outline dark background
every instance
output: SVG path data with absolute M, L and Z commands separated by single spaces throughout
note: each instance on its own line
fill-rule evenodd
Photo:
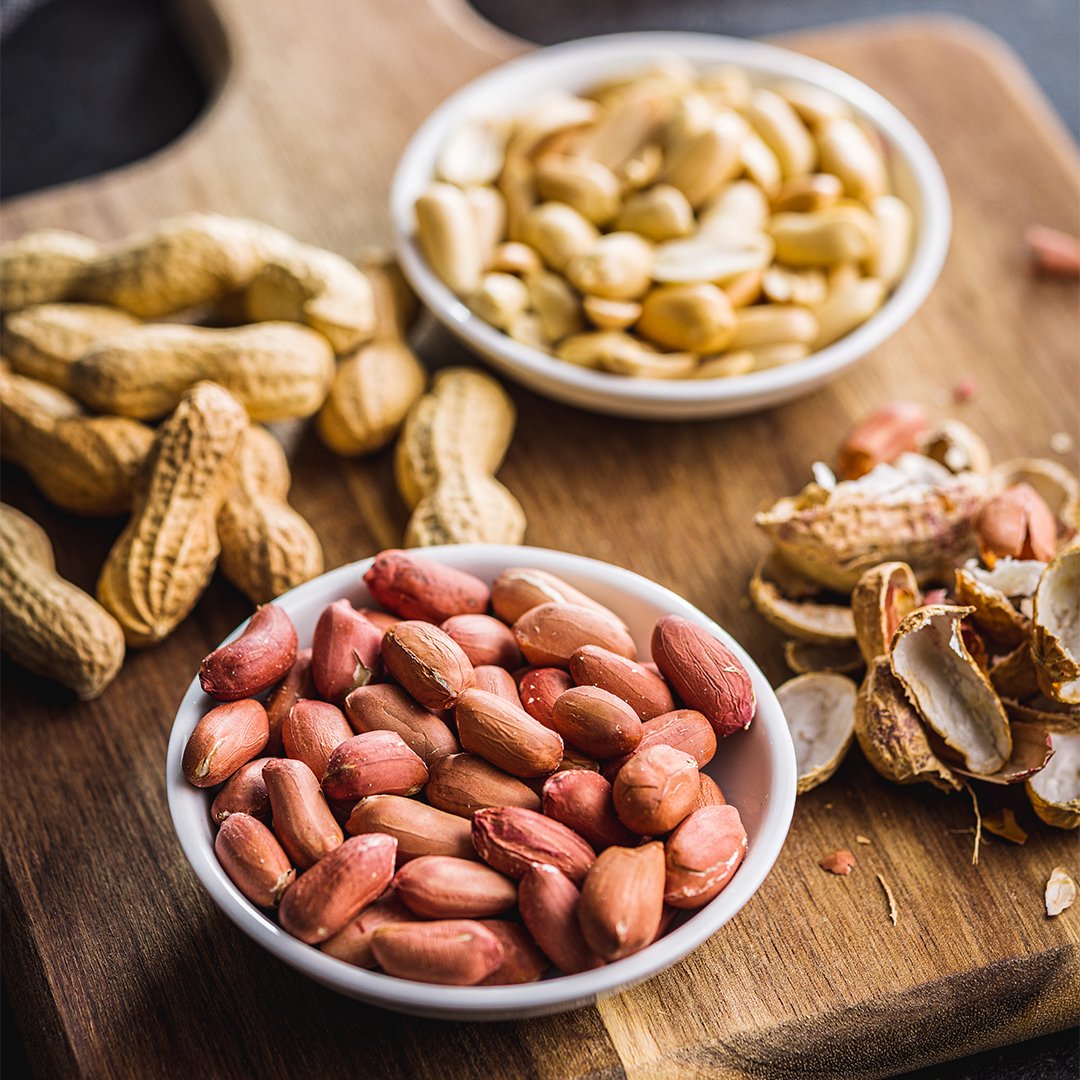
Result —
M 187 128 L 205 106 L 209 92 L 171 25 L 167 0 L 0 0 L 0 198 L 92 175 L 142 157 L 167 144 Z M 1075 0 L 816 0 L 812 4 L 795 0 L 471 0 L 476 8 L 494 23 L 526 39 L 545 44 L 601 33 L 650 29 L 675 29 L 755 36 L 856 19 L 926 11 L 941 12 L 972 18 L 1005 39 L 1019 54 L 1075 136 L 1080 132 L 1080 4 Z M 913 1078 L 951 1080 L 1056 1080 L 1080 1076 L 1077 1033 L 1067 1032 L 910 1074 Z M 12 1018 L 4 988 L 0 1071 L 10 1076 L 29 1074 L 26 1052 Z M 410 0 L 376 0 L 382 3 L 406 3 Z

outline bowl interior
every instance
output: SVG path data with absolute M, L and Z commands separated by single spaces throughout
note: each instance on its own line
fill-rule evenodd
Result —
M 948 194 L 939 166 L 922 137 L 892 104 L 860 81 L 820 61 L 768 44 L 707 34 L 632 33 L 583 40 L 543 49 L 498 67 L 470 83 L 446 100 L 418 129 L 400 161 L 391 190 L 391 212 L 400 263 L 422 300 L 448 328 L 501 370 L 534 389 L 586 407 L 603 408 L 620 401 L 619 411 L 631 415 L 677 416 L 718 414 L 709 402 L 739 402 L 738 412 L 774 403 L 819 385 L 893 334 L 921 304 L 939 274 L 947 249 L 951 225 Z M 470 117 L 516 114 L 553 90 L 579 91 L 604 78 L 655 62 L 666 54 L 684 57 L 702 68 L 730 62 L 744 67 L 756 84 L 792 77 L 835 92 L 882 135 L 896 191 L 912 208 L 916 221 L 916 238 L 908 271 L 880 310 L 852 333 L 798 363 L 724 379 L 694 380 L 643 380 L 594 371 L 561 361 L 514 340 L 473 314 L 429 269 L 416 242 L 413 203 L 433 176 L 436 158 L 448 135 Z
M 317 980 L 345 994 L 392 1009 L 430 1016 L 489 1019 L 542 1014 L 586 1005 L 600 995 L 614 993 L 669 966 L 717 930 L 745 904 L 772 867 L 787 833 L 794 804 L 796 774 L 794 754 L 787 726 L 774 694 L 756 666 L 734 641 L 694 607 L 662 587 L 625 570 L 578 556 L 530 548 L 473 545 L 426 549 L 425 556 L 468 571 L 490 581 L 505 567 L 523 565 L 549 570 L 611 607 L 625 619 L 647 658 L 649 637 L 656 618 L 667 613 L 678 613 L 708 628 L 738 654 L 752 676 L 758 703 L 757 715 L 749 730 L 725 739 L 707 770 L 740 812 L 749 838 L 748 854 L 732 881 L 718 897 L 655 944 L 630 957 L 592 972 L 510 987 L 444 987 L 410 982 L 352 967 L 290 937 L 244 898 L 223 872 L 213 853 L 214 832 L 208 815 L 212 795 L 189 786 L 180 770 L 184 746 L 197 720 L 214 704 L 194 679 L 178 710 L 170 740 L 167 764 L 167 784 L 171 814 L 184 852 L 213 899 L 238 926 L 277 956 Z M 339 568 L 296 589 L 277 600 L 294 621 L 302 646 L 309 643 L 319 614 L 327 604 L 343 595 L 358 605 L 371 602 L 361 577 L 370 560 Z

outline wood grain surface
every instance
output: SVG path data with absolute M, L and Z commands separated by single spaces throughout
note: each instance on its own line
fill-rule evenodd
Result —
M 1046 920 L 1041 891 L 1053 865 L 1080 871 L 1074 836 L 1035 826 L 1025 847 L 989 842 L 973 867 L 967 797 L 886 786 L 853 751 L 834 781 L 799 800 L 789 841 L 772 875 L 733 923 L 672 970 L 628 993 L 566 1016 L 474 1026 L 403 1018 L 335 996 L 270 958 L 220 915 L 189 870 L 169 824 L 162 771 L 174 707 L 203 654 L 249 612 L 245 600 L 219 579 L 168 643 L 133 655 L 103 699 L 78 706 L 55 687 L 3 662 L 3 968 L 8 990 L 39 1076 L 702 1077 L 882 1076 L 1074 1025 L 1080 1018 L 1080 909 Z M 750 418 L 695 424 L 641 423 L 591 416 L 512 388 L 521 422 L 502 477 L 527 509 L 530 543 L 584 553 L 631 568 L 683 594 L 736 634 L 776 682 L 786 677 L 776 636 L 745 604 L 745 582 L 764 545 L 749 523 L 760 500 L 800 488 L 812 460 L 829 457 L 853 418 L 892 396 L 915 397 L 940 414 L 960 415 L 985 435 L 996 457 L 1048 454 L 1051 433 L 1076 430 L 1080 382 L 1077 286 L 1028 277 L 1021 235 L 1035 221 L 1080 233 L 1076 150 L 1010 53 L 967 24 L 922 19 L 825 30 L 785 42 L 852 72 L 891 98 L 924 133 L 942 164 L 954 198 L 955 241 L 940 283 L 918 317 L 851 374 L 805 400 Z M 391 4 L 380 0 L 215 0 L 216 18 L 194 0 L 185 4 L 195 47 L 222 79 L 216 102 L 190 134 L 149 161 L 94 180 L 18 199 L 4 206 L 4 235 L 50 224 L 114 238 L 181 210 L 208 209 L 249 214 L 351 255 L 389 239 L 386 195 L 394 161 L 418 121 L 452 89 L 526 46 L 489 28 L 455 0 Z M 295 505 L 315 524 L 331 567 L 400 542 L 407 511 L 393 490 L 389 453 L 355 464 L 333 459 L 306 430 L 291 429 Z M 81 522 L 51 509 L 16 469 L 3 469 L 4 497 L 49 528 L 61 572 L 88 589 L 121 522 Z M 860 864 L 848 879 L 823 874 L 816 861 L 839 846 L 855 849 Z M 429 329 L 420 348 L 431 365 L 468 359 L 444 335 Z M 964 406 L 951 405 L 951 388 L 962 375 L 975 378 L 979 393 Z M 900 919 L 890 924 L 878 872 L 894 890 Z

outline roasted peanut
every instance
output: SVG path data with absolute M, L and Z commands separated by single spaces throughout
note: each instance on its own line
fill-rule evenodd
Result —
M 642 727 L 636 712 L 619 697 L 597 686 L 577 686 L 565 691 L 554 703 L 551 715 L 551 726 L 570 744 L 597 758 L 608 758 L 633 751 L 641 741 Z
M 508 331 L 518 318 L 528 310 L 530 303 L 530 291 L 523 280 L 511 273 L 503 272 L 488 272 L 483 275 L 477 288 L 468 299 L 469 307 L 480 317 L 497 328 Z M 539 266 L 528 272 L 534 274 L 539 272 Z
M 538 864 L 529 868 L 522 878 L 519 887 L 519 905 L 522 918 L 531 935 L 550 960 L 565 974 L 574 974 L 600 966 L 604 963 L 586 944 L 578 919 L 580 892 L 577 886 L 557 867 L 547 864 Z
M 318 779 L 308 766 L 299 760 L 276 758 L 266 762 L 262 774 L 271 807 L 274 831 L 291 858 L 301 870 L 308 869 L 342 844 L 343 833 L 328 806 L 321 790 Z
M 367 797 L 357 803 L 346 823 L 346 829 L 351 835 L 372 832 L 389 834 L 398 841 L 397 859 L 399 864 L 424 855 L 447 855 L 462 859 L 478 859 L 472 843 L 470 822 L 465 818 L 403 796 L 379 794 Z
M 579 904 L 579 920 L 585 941 L 591 950 L 606 960 L 616 960 L 638 951 L 653 941 L 660 926 L 664 895 L 664 850 L 661 844 L 654 842 L 635 848 L 609 847 L 598 856 L 585 879 Z
M 465 654 L 452 638 L 437 627 L 425 622 L 410 620 L 396 624 L 385 633 L 382 644 L 383 657 L 387 671 L 420 703 L 431 710 L 453 707 L 461 693 L 473 685 L 474 678 L 472 666 Z
M 92 416 L 62 390 L 0 370 L 0 404 L 4 411 L 5 436 L 0 448 L 3 457 L 25 469 L 44 494 L 58 506 L 73 513 L 106 516 L 121 513 L 130 507 L 134 482 L 149 453 L 154 437 L 153 430 L 140 422 L 123 417 Z
M 164 638 L 191 610 L 210 578 L 219 550 L 215 519 L 231 478 L 231 472 L 248 421 L 241 404 L 226 391 L 212 383 L 199 383 L 187 393 L 171 417 L 159 428 L 146 463 L 134 490 L 132 519 L 114 545 L 101 571 L 97 589 L 99 601 L 120 623 L 130 645 L 149 645 Z
M 750 677 L 736 656 L 708 632 L 680 616 L 668 615 L 658 620 L 653 632 L 651 648 L 653 658 L 667 681 L 687 706 L 704 714 L 719 737 L 748 726 L 754 715 L 756 704 Z
M 635 753 L 619 771 L 613 786 L 613 800 L 618 819 L 632 831 L 644 835 L 656 835 L 670 831 L 693 810 L 699 792 L 699 776 L 696 762 L 691 755 L 662 744 L 658 744 Z
M 211 819 L 219 825 L 232 815 L 245 814 L 265 822 L 269 821 L 270 811 L 269 798 L 262 775 L 263 766 L 270 760 L 268 756 L 254 759 L 241 767 L 222 785 L 211 806 Z
M 737 809 L 727 804 L 696 809 L 678 826 L 665 843 L 666 878 L 664 899 L 666 903 L 678 908 L 698 908 L 709 902 L 724 888 L 741 863 L 747 848 L 747 836 Z
M 214 840 L 215 854 L 229 878 L 247 899 L 257 906 L 265 908 L 275 907 L 283 894 L 295 879 L 295 871 L 274 835 L 264 824 L 245 813 L 234 813 L 224 820 Z
M 395 731 L 370 731 L 353 736 L 340 743 L 331 754 L 322 778 L 322 788 L 327 797 L 337 802 L 349 802 L 375 794 L 412 795 L 421 790 L 428 778 L 428 771 L 422 760 L 406 744 Z
M 646 191 L 637 193 L 626 200 L 616 221 L 616 228 L 620 231 L 635 232 L 656 243 L 688 235 L 693 231 L 695 223 L 693 209 L 683 192 L 670 184 L 659 184 Z
M 612 785 L 599 773 L 581 769 L 559 771 L 545 782 L 542 795 L 544 813 L 565 825 L 583 837 L 598 851 L 613 845 L 632 846 L 638 838 L 621 823 L 615 813 L 612 795 Z
M 513 631 L 523 654 L 528 662 L 534 665 L 568 667 L 571 655 L 578 649 L 586 645 L 598 645 L 618 654 L 632 659 L 636 654 L 636 647 L 625 625 L 618 619 L 594 608 L 572 603 L 545 603 L 530 609 L 514 623 Z
M 138 325 L 138 320 L 126 312 L 106 305 L 56 303 L 38 305 L 10 314 L 4 321 L 3 344 L 4 352 L 15 371 L 69 392 L 71 368 L 75 361 L 98 340 Z
M 634 232 L 615 232 L 601 236 L 584 252 L 573 256 L 566 264 L 565 270 L 568 280 L 579 292 L 610 299 L 633 300 L 643 296 L 649 287 L 654 257 L 652 245 Z
M 860 125 L 848 117 L 830 117 L 820 120 L 814 131 L 823 170 L 836 176 L 841 180 L 847 195 L 868 204 L 887 191 L 888 185 L 884 161 L 877 148 Z
M 262 421 L 309 416 L 319 408 L 328 393 L 333 375 L 333 353 L 325 338 L 313 331 L 290 323 L 281 322 L 222 329 L 173 324 L 148 324 L 135 327 L 99 341 L 79 357 L 70 372 L 71 393 L 93 409 L 139 419 L 157 419 L 172 410 L 187 391 L 202 379 L 212 379 L 238 398 L 253 420 Z
M 793 212 L 804 213 L 819 210 L 836 204 L 844 194 L 844 186 L 839 178 L 829 173 L 816 173 L 793 177 L 784 183 L 773 200 L 772 207 L 775 212 Z
M 451 184 L 437 182 L 430 185 L 416 202 L 417 235 L 426 259 L 443 282 L 454 292 L 461 296 L 467 296 L 474 292 L 479 282 L 482 266 L 482 248 L 476 232 L 472 210 L 464 192 Z
M 541 199 L 565 203 L 575 209 L 591 222 L 601 226 L 610 223 L 618 212 L 621 200 L 621 186 L 618 178 L 607 166 L 586 157 L 547 153 L 535 160 L 535 179 L 537 191 Z
M 535 207 L 525 216 L 521 228 L 521 239 L 538 253 L 545 264 L 554 271 L 563 272 L 572 259 L 582 256 L 593 248 L 600 235 L 595 226 L 576 210 L 562 202 L 547 202 Z
M 552 728 L 552 713 L 555 702 L 564 692 L 573 686 L 573 681 L 566 671 L 561 668 L 544 667 L 531 669 L 522 676 L 519 689 L 521 703 L 527 713 L 546 727 Z
M 381 671 L 383 634 L 346 600 L 342 599 L 330 604 L 320 615 L 313 634 L 311 672 L 313 680 L 321 696 L 332 702 L 343 702 L 346 696 L 357 687 L 366 685 Z
M 636 661 L 595 645 L 585 645 L 571 655 L 569 665 L 571 677 L 579 685 L 592 685 L 610 692 L 631 706 L 643 722 L 673 710 L 675 703 L 670 691 L 663 679 Z
M 321 573 L 324 565 L 321 545 L 311 525 L 289 505 L 286 498 L 291 482 L 288 463 L 280 443 L 262 427 L 253 424 L 244 432 L 233 481 L 217 517 L 221 569 L 226 578 L 256 603 L 264 603 Z
M 483 918 L 502 914 L 517 903 L 517 888 L 510 879 L 478 862 L 441 855 L 424 855 L 410 861 L 395 874 L 392 887 L 411 912 L 424 918 Z
M 395 477 L 402 496 L 415 511 L 406 533 L 406 543 L 417 545 L 464 542 L 521 542 L 525 527 L 524 514 L 514 497 L 493 478 L 507 449 L 514 425 L 515 409 L 505 392 L 491 377 L 469 368 L 454 368 L 442 370 L 433 381 L 432 391 L 414 404 L 398 441 L 395 454 Z
M 221 704 L 209 711 L 199 720 L 188 739 L 184 752 L 182 766 L 185 777 L 196 787 L 212 787 L 224 782 L 243 765 L 254 758 L 265 748 L 269 732 L 265 709 L 257 700 L 247 699 Z
M 514 806 L 502 806 L 477 810 L 473 816 L 472 829 L 474 845 L 483 860 L 496 869 L 516 879 L 521 878 L 532 865 L 549 864 L 561 870 L 576 884 L 582 881 L 596 857 L 592 849 L 582 838 L 562 824 L 537 812 Z
M 783 177 L 787 178 L 812 172 L 817 158 L 817 151 L 813 139 L 791 106 L 783 97 L 771 90 L 760 88 L 753 91 L 745 111 L 746 117 L 772 152 L 776 155 Z
M 211 653 L 202 661 L 199 674 L 200 685 L 205 692 L 219 701 L 230 701 L 254 696 L 277 683 L 292 668 L 297 652 L 297 634 L 291 620 L 283 609 L 273 604 L 266 604 L 256 610 L 239 636 Z
M 717 286 L 706 283 L 665 285 L 649 292 L 642 302 L 642 314 L 636 326 L 639 333 L 662 347 L 699 353 L 719 352 L 729 346 L 738 321 L 727 295 Z
M 438 716 L 422 707 L 406 692 L 393 684 L 383 683 L 356 688 L 345 700 L 345 711 L 351 725 L 359 733 L 375 731 L 391 731 L 399 735 L 406 744 L 429 768 L 437 758 L 459 752 L 460 748 L 454 734 Z
M 341 710 L 332 704 L 318 700 L 300 699 L 295 702 L 281 725 L 281 734 L 284 752 L 287 757 L 301 761 L 308 766 L 317 778 L 323 777 L 334 750 L 352 736 L 352 731 Z
M 114 680 L 125 654 L 124 635 L 119 623 L 94 599 L 56 573 L 51 543 L 44 531 L 35 522 L 13 508 L 0 503 L 0 618 L 3 624 L 2 649 L 23 667 L 61 683 L 85 701 L 96 697 Z
M 392 878 L 397 844 L 392 837 L 379 834 L 364 834 L 345 841 L 299 877 L 283 894 L 279 908 L 279 919 L 284 930 L 308 944 L 317 945 L 336 934 L 367 905 L 381 894 Z
M 512 775 L 525 778 L 545 775 L 554 771 L 563 756 L 563 741 L 557 733 L 534 720 L 522 709 L 493 694 L 475 689 L 466 689 L 457 698 L 455 712 L 458 734 L 463 749 L 481 757 Z
M 732 112 L 723 112 L 717 114 L 706 128 L 698 134 L 688 136 L 675 144 L 669 152 L 666 166 L 662 174 L 663 182 L 679 190 L 694 209 L 698 209 L 718 192 L 721 186 L 734 177 L 739 169 L 739 150 L 747 130 L 746 122 L 739 115 Z
M 821 349 L 849 333 L 864 322 L 882 306 L 887 292 L 884 283 L 874 278 L 864 278 L 834 287 L 816 312 L 820 328 L 818 336 L 813 343 L 814 349 Z
M 440 624 L 453 616 L 469 614 L 480 615 L 486 610 L 490 596 L 489 587 L 476 576 L 408 552 L 392 550 L 378 554 L 364 575 L 364 581 L 376 602 L 406 620 L 424 620 Z
M 498 969 L 504 958 L 504 951 L 499 939 L 480 923 L 473 920 L 442 920 L 432 922 L 394 923 L 381 926 L 375 930 L 372 940 L 373 953 L 379 965 L 389 974 L 416 981 L 454 985 L 473 985 L 480 982 Z
M 488 807 L 515 806 L 538 811 L 541 805 L 539 796 L 522 782 L 476 755 L 461 753 L 441 757 L 432 763 L 425 794 L 429 802 L 440 810 L 469 819 L 479 810 Z
M 857 205 L 842 204 L 807 213 L 778 213 L 771 220 L 769 228 L 775 247 L 776 259 L 794 267 L 835 265 L 868 258 L 875 249 L 878 229 L 876 221 L 867 210 Z
M 507 625 L 485 614 L 463 614 L 453 616 L 443 622 L 440 627 L 458 643 L 474 667 L 492 665 L 506 669 L 512 669 L 522 666 L 522 657 L 515 638 Z

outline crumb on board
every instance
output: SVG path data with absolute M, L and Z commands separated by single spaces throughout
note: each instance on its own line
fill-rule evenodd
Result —
M 1030 251 L 1032 272 L 1036 275 L 1071 279 L 1080 278 L 1080 240 L 1069 234 L 1059 230 L 1040 225 L 1033 225 L 1025 233 L 1024 238 Z
M 824 870 L 835 875 L 844 876 L 849 875 L 856 864 L 856 859 L 850 851 L 845 849 L 840 849 L 821 860 L 818 865 Z
M 952 389 L 952 393 L 953 401 L 957 404 L 961 404 L 969 401 L 975 397 L 978 391 L 978 385 L 974 377 L 969 375 L 963 377 L 956 382 Z
M 1052 871 L 1045 890 L 1045 901 L 1046 913 L 1048 917 L 1055 917 L 1068 908 L 1074 903 L 1076 896 L 1076 885 L 1063 866 L 1057 866 Z
M 870 845 L 872 842 L 870 838 L 862 834 L 857 834 L 855 839 L 858 844 L 866 845 Z
M 983 826 L 987 831 L 1018 845 L 1024 844 L 1028 838 L 1028 834 L 1020 825 L 1013 810 L 1009 808 L 1004 808 L 991 814 L 986 815 L 983 820 Z
M 898 911 L 894 895 L 889 885 L 879 872 L 876 876 L 882 888 L 888 903 L 888 915 L 894 927 L 897 923 L 898 917 Z
M 1050 436 L 1049 443 L 1052 452 L 1059 455 L 1065 455 L 1071 453 L 1075 445 L 1073 437 L 1067 431 L 1059 431 L 1054 433 Z
M 971 785 L 962 781 L 962 786 L 967 790 L 971 798 L 975 817 L 974 842 L 973 844 L 972 865 L 977 866 L 979 861 L 980 844 L 982 839 L 982 818 L 975 791 Z

